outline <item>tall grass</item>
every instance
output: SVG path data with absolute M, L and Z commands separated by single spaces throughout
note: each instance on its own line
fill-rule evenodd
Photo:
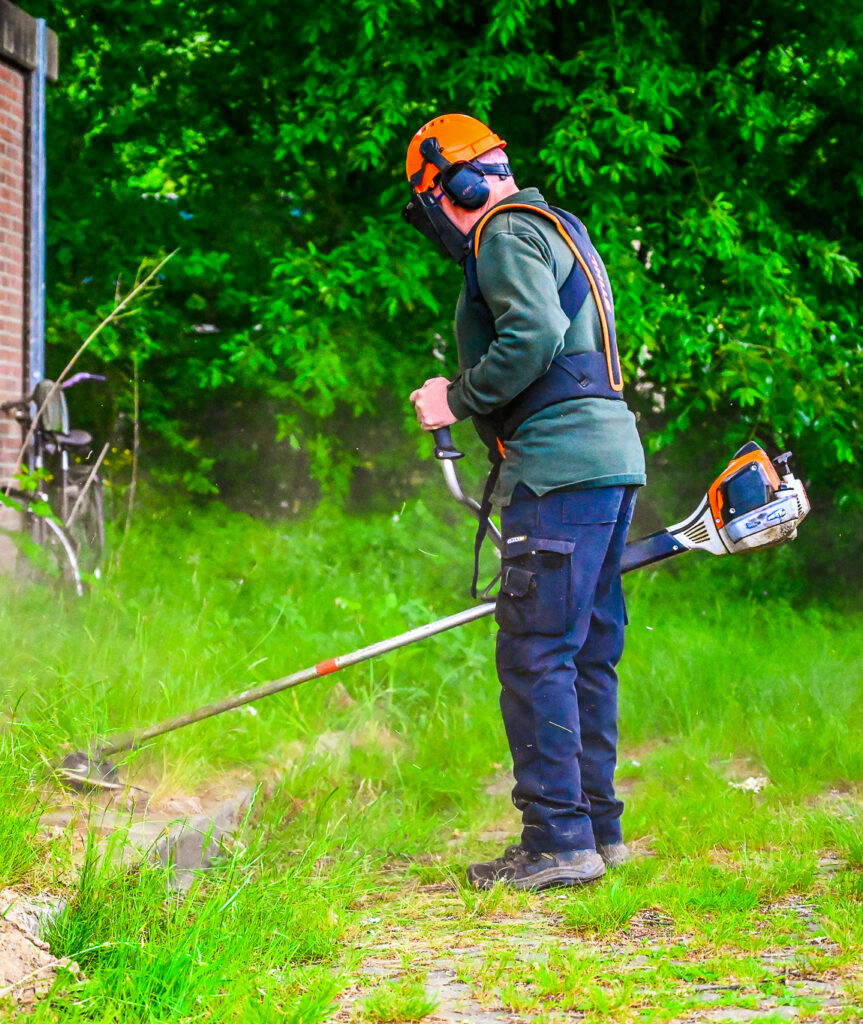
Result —
M 330 969 L 338 952 L 339 916 L 354 888 L 341 871 L 323 880 L 307 859 L 299 858 L 292 863 L 263 855 L 259 840 L 252 849 L 240 850 L 218 871 L 214 881 L 198 884 L 186 898 L 166 897 L 164 874 L 146 867 L 119 875 L 91 854 L 85 863 L 71 910 L 60 919 L 49 938 L 55 953 L 73 956 L 90 981 L 69 1020 L 150 1019 L 270 1019 L 291 1008 L 296 1021 L 319 1021 L 331 1011 L 340 973 Z
M 84 602 L 0 582 L 0 632 L 10 640 L 4 651 L 4 703 L 12 717 L 47 754 L 174 714 L 465 607 L 471 527 L 460 519 L 444 523 L 419 503 L 390 515 L 357 520 L 323 509 L 302 523 L 269 526 L 216 506 L 153 511 L 120 546 L 103 581 Z M 791 606 L 776 592 L 729 597 L 734 559 L 698 564 L 695 554 L 681 572 L 649 571 L 629 576 L 631 626 L 621 674 L 623 737 L 630 744 L 685 736 L 694 758 L 754 756 L 782 784 L 813 792 L 829 782 L 863 775 L 861 676 L 860 618 Z M 506 755 L 496 714 L 491 622 L 482 621 L 305 687 L 161 738 L 133 758 L 134 764 L 192 785 L 219 766 L 253 763 L 284 751 L 294 741 L 314 742 L 320 734 L 355 728 L 370 717 L 391 735 L 374 757 L 409 770 L 408 747 L 452 768 L 427 784 L 447 791 L 447 778 Z M 338 680 L 357 704 L 331 699 Z M 454 742 L 443 751 L 441 728 Z
M 252 814 L 258 827 L 182 902 L 166 894 L 163 876 L 145 866 L 120 876 L 90 855 L 51 942 L 55 952 L 76 957 L 88 980 L 62 987 L 35 1018 L 92 1021 L 190 1019 L 317 1022 L 327 1019 L 345 969 L 344 929 L 357 927 L 357 902 L 388 882 L 381 869 L 443 851 L 453 833 L 474 836 L 502 809 L 484 790 L 509 764 L 497 703 L 492 623 L 483 621 L 157 740 L 128 756 L 122 770 L 150 788 L 192 790 L 216 783 L 224 772 L 241 769 L 268 781 Z M 117 731 L 146 724 L 466 607 L 472 527 L 456 513 L 415 505 L 359 520 L 323 508 L 301 523 L 266 525 L 217 506 L 148 510 L 116 545 L 104 580 L 81 602 L 40 589 L 0 582 L 0 633 L 6 638 L 2 692 L 6 720 L 0 781 L 0 885 L 52 874 L 36 825 L 40 808 L 21 799 L 42 776 L 44 761 Z M 815 847 L 837 848 L 859 864 L 859 816 L 808 808 L 819 793 L 863 780 L 862 619 L 789 604 L 779 588 L 742 593 L 731 585 L 734 560 L 699 565 L 692 557 L 679 571 L 655 571 L 629 577 L 631 628 L 621 674 L 622 779 L 640 780 L 626 817 L 629 837 L 650 840 L 661 856 L 692 866 L 609 889 L 591 911 L 573 902 L 568 919 L 575 928 L 618 928 L 643 906 L 644 885 L 666 893 L 671 915 L 722 914 L 737 922 L 755 903 L 809 884 Z M 718 847 L 743 853 L 747 875 L 723 880 L 705 857 Z M 770 780 L 761 794 L 734 789 L 729 782 L 750 771 Z M 856 918 L 832 911 L 836 933 L 855 934 Z

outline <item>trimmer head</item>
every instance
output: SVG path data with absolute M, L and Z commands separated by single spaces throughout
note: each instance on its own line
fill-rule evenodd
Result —
M 95 790 L 115 790 L 121 788 L 118 769 L 112 762 L 99 758 L 98 755 L 92 757 L 82 751 L 76 751 L 66 756 L 55 772 L 64 785 L 79 792 L 91 792 Z
M 810 510 L 810 503 L 802 482 L 793 475 L 788 464 L 792 453 L 786 453 L 771 461 L 764 450 L 755 442 L 749 442 L 736 452 L 730 463 L 714 482 L 696 512 L 686 520 L 667 529 L 686 548 L 706 550 L 718 555 L 740 552 L 778 545 L 795 537 L 798 526 Z

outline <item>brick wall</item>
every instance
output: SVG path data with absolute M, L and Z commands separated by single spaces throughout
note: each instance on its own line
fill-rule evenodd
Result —
M 0 402 L 21 396 L 25 387 L 24 371 L 26 251 L 26 133 L 26 87 L 25 74 L 0 60 Z M 5 484 L 16 468 L 15 462 L 21 443 L 21 429 L 15 421 L 0 415 L 0 485 Z M 8 562 L 10 556 L 9 545 L 0 542 L 0 563 Z M 11 526 L 8 512 L 1 512 L 0 525 Z

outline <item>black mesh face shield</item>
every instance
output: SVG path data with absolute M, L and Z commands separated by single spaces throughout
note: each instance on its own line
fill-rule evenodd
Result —
M 464 264 L 468 251 L 468 239 L 449 219 L 440 207 L 439 198 L 435 198 L 431 191 L 420 193 L 414 191 L 410 200 L 403 211 L 403 217 L 407 222 L 436 244 L 441 251 L 460 266 Z

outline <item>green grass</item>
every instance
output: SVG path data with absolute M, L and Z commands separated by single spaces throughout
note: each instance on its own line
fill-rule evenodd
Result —
M 240 770 L 264 780 L 247 828 L 228 857 L 181 899 L 167 894 L 162 874 L 145 866 L 120 874 L 90 853 L 81 867 L 67 839 L 46 837 L 37 827 L 46 760 L 115 732 L 146 724 L 445 615 L 468 605 L 471 524 L 449 509 L 439 517 L 419 502 L 387 516 L 353 519 L 322 509 L 303 523 L 267 525 L 217 507 L 150 510 L 116 546 L 105 578 L 84 601 L 58 598 L 42 588 L 0 583 L 0 634 L 15 640 L 4 652 L 3 728 L 0 734 L 0 882 L 64 892 L 70 904 L 50 938 L 52 951 L 78 960 L 82 976 L 65 975 L 33 1015 L 35 1021 L 327 1021 L 340 992 L 360 986 L 352 1013 L 363 1020 L 413 1020 L 432 1011 L 420 978 L 442 958 L 455 957 L 475 999 L 544 1020 L 578 1010 L 588 1020 L 667 1021 L 702 1004 L 693 986 L 734 981 L 722 997 L 735 1005 L 762 998 L 798 999 L 765 960 L 774 950 L 793 949 L 816 971 L 849 974 L 863 952 L 863 821 L 858 797 L 863 779 L 863 618 L 788 604 L 777 588 L 742 593 L 731 558 L 629 577 L 631 628 L 621 674 L 621 766 L 628 838 L 651 855 L 588 889 L 539 897 L 504 892 L 474 893 L 461 885 L 466 860 L 498 853 L 502 842 L 483 840 L 484 829 L 518 832 L 509 800 L 484 793 L 509 762 L 497 705 L 492 625 L 486 620 L 154 741 L 123 760 L 123 772 L 158 792 L 196 791 Z M 401 957 L 392 977 L 373 985 L 357 971 L 363 956 Z M 729 784 L 757 774 L 770 780 L 758 794 Z M 515 940 L 539 943 L 535 965 Z M 824 875 L 819 857 L 839 858 L 839 870 Z
M 295 1021 L 320 1021 L 332 1009 L 339 973 L 328 968 L 335 962 L 339 937 L 338 914 L 351 887 L 339 873 L 323 882 L 306 863 L 275 865 L 257 851 L 245 850 L 222 869 L 213 884 L 198 885 L 187 898 L 166 897 L 164 875 L 149 867 L 119 875 L 90 859 L 84 868 L 70 912 L 62 917 L 50 936 L 52 951 L 74 957 L 89 980 L 77 989 L 77 1008 L 64 1007 L 64 1020 L 106 1020 L 137 1007 L 145 1019 L 183 1019 L 198 1015 L 213 1019 L 281 1020 L 280 1008 L 294 1006 Z
M 355 1015 L 356 1020 L 362 1022 L 386 1024 L 390 1022 L 411 1022 L 420 1021 L 436 1010 L 437 1000 L 428 995 L 422 978 L 404 979 L 386 982 L 375 987 L 359 1002 Z

